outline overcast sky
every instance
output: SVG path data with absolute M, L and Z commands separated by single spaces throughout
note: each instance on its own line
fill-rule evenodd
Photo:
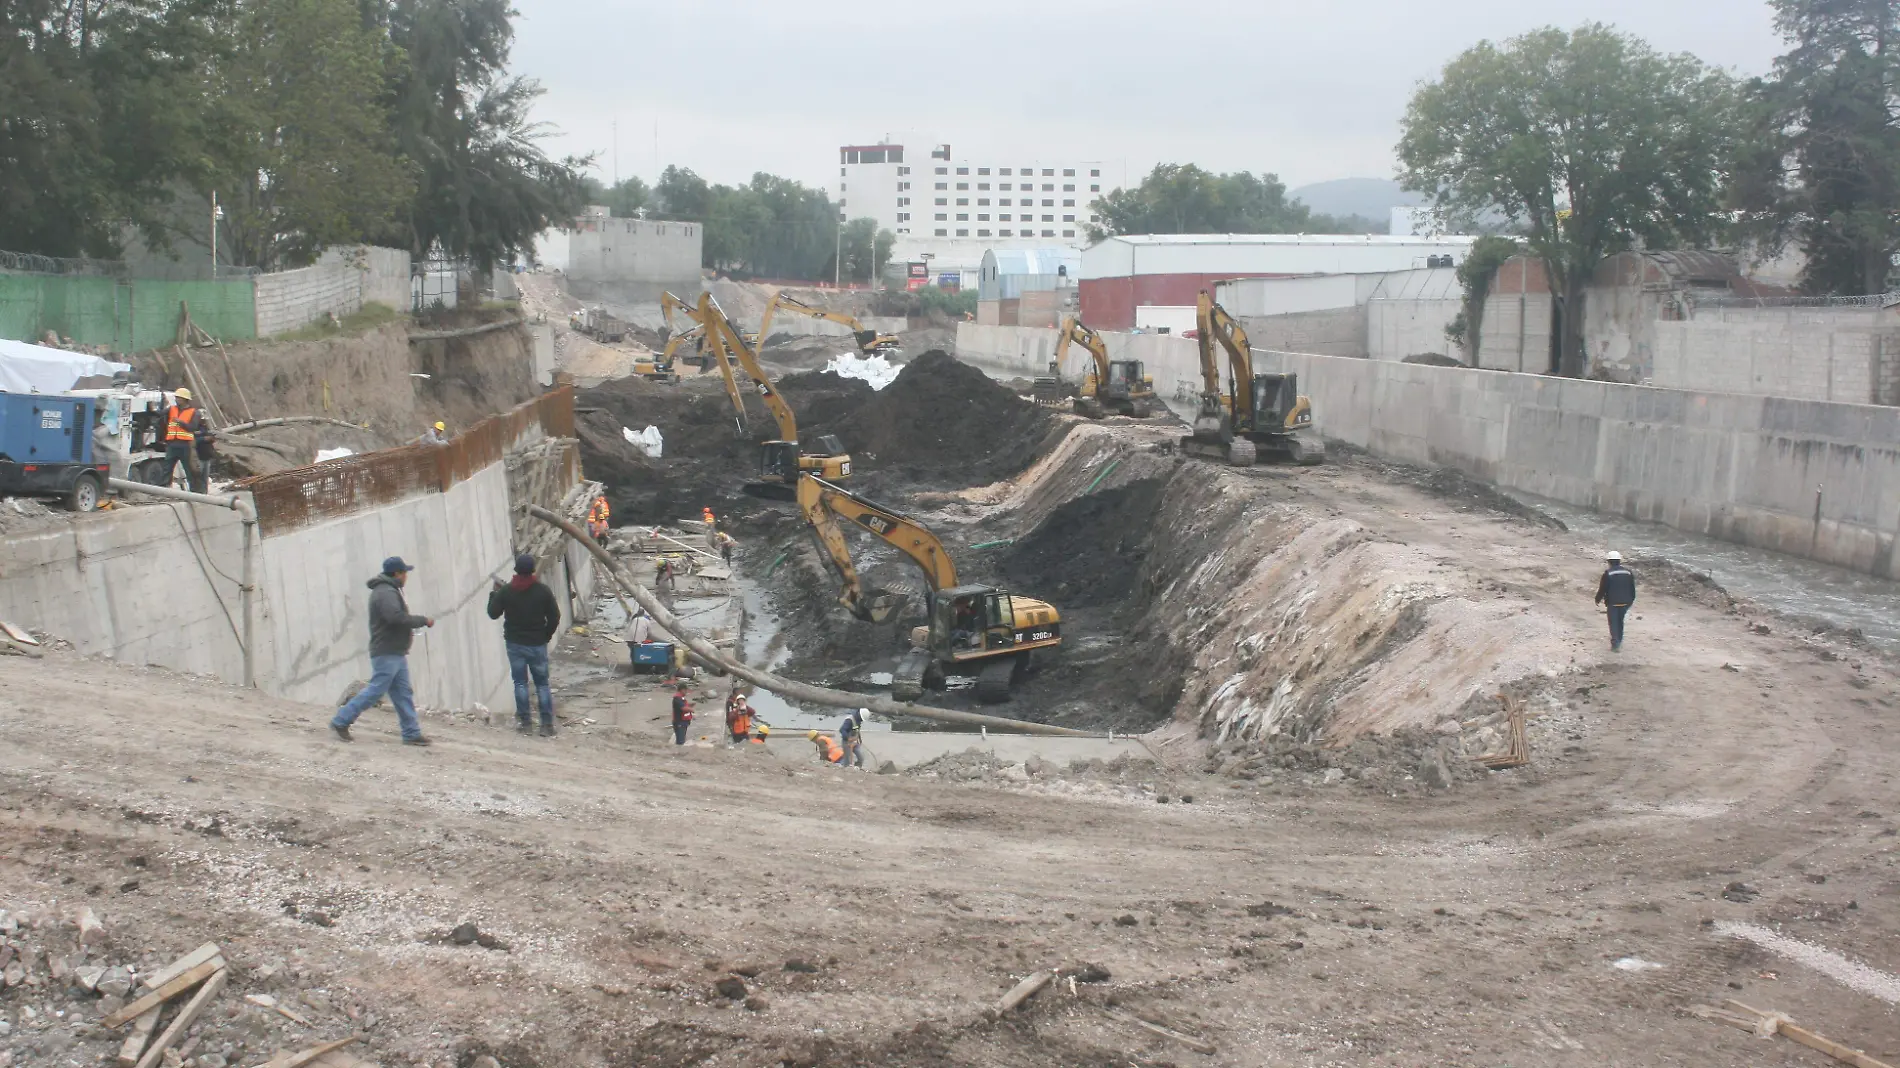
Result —
M 1397 124 L 1413 88 L 1479 39 L 1499 40 L 1538 26 L 1596 19 L 1742 74 L 1765 73 L 1779 49 L 1767 4 L 1758 0 L 1257 0 L 841 0 L 630 3 L 607 0 L 515 0 L 520 9 L 513 66 L 547 89 L 536 115 L 561 129 L 549 146 L 559 153 L 598 153 L 597 176 L 613 180 L 617 121 L 618 173 L 652 179 L 667 162 L 688 166 L 713 182 L 739 182 L 762 170 L 820 185 L 836 182 L 837 146 L 893 139 L 926 161 L 930 144 L 949 141 L 960 156 L 1029 161 L 1101 160 L 1112 180 L 1135 181 L 1157 162 L 1195 162 L 1212 169 L 1276 172 L 1291 186 L 1342 176 L 1392 177 Z

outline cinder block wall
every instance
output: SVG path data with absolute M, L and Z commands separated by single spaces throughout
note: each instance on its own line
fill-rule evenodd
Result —
M 1877 308 L 1744 308 L 1699 310 L 1690 321 L 1657 321 L 1653 384 L 1659 386 L 1852 403 L 1895 404 L 1895 355 L 1900 353 L 1900 324 L 1893 323 Z
M 1346 307 L 1262 316 L 1239 317 L 1254 348 L 1284 349 L 1363 358 L 1367 356 L 1367 308 L 1363 304 Z
M 1900 528 L 1900 408 L 1644 386 L 1282 352 L 1256 352 L 1258 369 L 1297 372 L 1323 434 L 1405 462 L 1456 468 L 1501 486 L 1746 545 L 1771 549 L 1889 578 L 1900 578 L 1893 551 Z M 1117 358 L 1143 358 L 1159 392 L 1171 398 L 1200 387 L 1194 343 L 1180 338 L 1104 334 Z M 1053 331 L 959 324 L 958 356 L 1020 373 L 1033 373 L 1035 355 L 1053 342 Z M 1073 355 L 1064 373 L 1081 373 Z
M 333 314 L 339 317 L 354 313 L 366 302 L 378 302 L 405 312 L 411 307 L 409 253 L 399 250 L 364 246 L 327 250 L 314 266 L 256 276 L 254 300 L 257 336 L 263 338 L 290 332 Z

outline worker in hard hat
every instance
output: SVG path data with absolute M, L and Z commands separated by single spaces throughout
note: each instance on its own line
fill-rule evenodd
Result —
M 604 494 L 595 497 L 589 508 L 587 518 L 589 535 L 598 542 L 606 538 L 609 528 L 610 509 Z
M 1620 552 L 1613 550 L 1606 555 L 1606 568 L 1600 579 L 1594 602 L 1606 608 L 1612 652 L 1619 652 L 1624 638 L 1624 625 L 1627 614 L 1636 597 L 1636 581 L 1633 574 L 1625 565 Z
M 418 439 L 420 444 L 433 445 L 448 445 L 445 422 L 437 421 Z
M 743 744 L 751 738 L 754 714 L 744 693 L 737 693 L 733 697 L 728 706 L 726 719 L 730 741 L 734 744 Z
M 702 508 L 702 521 L 706 524 L 709 537 L 717 531 L 717 527 L 715 514 L 708 505 Z
M 194 402 L 190 388 L 181 387 L 174 391 L 174 401 L 167 409 L 164 435 L 165 451 L 164 473 L 159 485 L 168 485 L 172 482 L 178 465 L 184 465 L 187 485 L 192 492 L 202 493 L 206 491 L 204 472 L 198 465 L 194 453 L 194 447 L 200 433 L 208 432 L 203 412 Z
M 839 729 L 839 742 L 842 753 L 840 764 L 845 767 L 858 766 L 861 770 L 864 765 L 861 749 L 861 728 L 869 710 L 861 707 L 843 720 Z
M 829 736 L 816 730 L 808 730 L 808 739 L 812 741 L 821 759 L 829 764 L 838 764 L 843 758 L 844 752 L 841 746 Z

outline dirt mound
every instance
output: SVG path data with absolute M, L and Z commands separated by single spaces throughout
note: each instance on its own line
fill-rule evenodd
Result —
M 1018 474 L 1062 439 L 1071 425 L 1030 403 L 968 364 L 961 363 L 941 350 L 928 351 L 911 361 L 889 387 L 875 393 L 848 421 L 810 418 L 816 430 L 837 433 L 859 463 L 868 469 L 899 467 L 910 477 L 932 480 L 941 488 L 957 488 L 996 481 Z
M 1144 479 L 1066 502 L 1056 510 L 1028 536 L 1018 541 L 999 564 L 1011 587 L 1048 597 L 1064 606 L 1085 607 L 1119 604 L 1132 593 L 1150 546 L 1150 535 L 1165 487 L 1160 479 Z
M 1433 352 L 1424 352 L 1409 355 L 1402 360 L 1403 363 L 1445 367 L 1465 367 L 1464 363 L 1457 359 L 1441 353 Z

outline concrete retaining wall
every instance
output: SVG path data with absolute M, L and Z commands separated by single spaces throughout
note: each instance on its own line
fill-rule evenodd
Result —
M 275 653 L 268 676 L 260 669 L 259 687 L 274 695 L 317 704 L 333 703 L 350 681 L 368 678 L 367 581 L 379 572 L 382 559 L 397 554 L 417 567 L 404 593 L 412 612 L 437 619 L 436 627 L 416 632 L 409 667 L 419 703 L 465 707 L 477 700 L 499 710 L 510 688 L 507 664 L 497 625 L 485 616 L 490 572 L 511 572 L 512 549 L 506 474 L 502 464 L 493 464 L 443 493 L 425 493 L 372 510 L 265 539 L 260 572 Z
M 1239 316 L 1254 347 L 1320 353 L 1331 355 L 1364 358 L 1367 354 L 1366 341 L 1367 310 L 1365 304 L 1345 307 L 1262 316 Z
M 1409 356 L 1427 353 L 1447 354 L 1460 360 L 1465 357 L 1445 336 L 1445 330 L 1461 309 L 1463 301 L 1456 299 L 1376 299 L 1366 303 L 1366 356 L 1376 360 L 1402 360 Z M 1288 346 L 1272 346 L 1285 349 L 1297 348 Z
M 1453 467 L 1500 485 L 1619 515 L 1895 578 L 1894 541 L 1900 529 L 1900 409 L 1652 387 L 1291 353 L 1259 353 L 1261 369 L 1297 371 L 1302 392 L 1312 396 L 1321 433 L 1401 461 Z M 1110 351 L 1142 358 L 1163 395 L 1175 393 L 1184 378 L 1198 390 L 1193 343 L 1177 338 L 1109 334 Z M 1023 355 L 1051 333 L 959 325 L 959 356 L 1028 374 Z
M 1734 308 L 1697 310 L 1692 320 L 1645 323 L 1654 336 L 1653 384 L 1666 387 L 1755 394 L 1852 403 L 1896 403 L 1891 386 L 1900 357 L 1900 320 L 1880 309 L 1838 308 Z

